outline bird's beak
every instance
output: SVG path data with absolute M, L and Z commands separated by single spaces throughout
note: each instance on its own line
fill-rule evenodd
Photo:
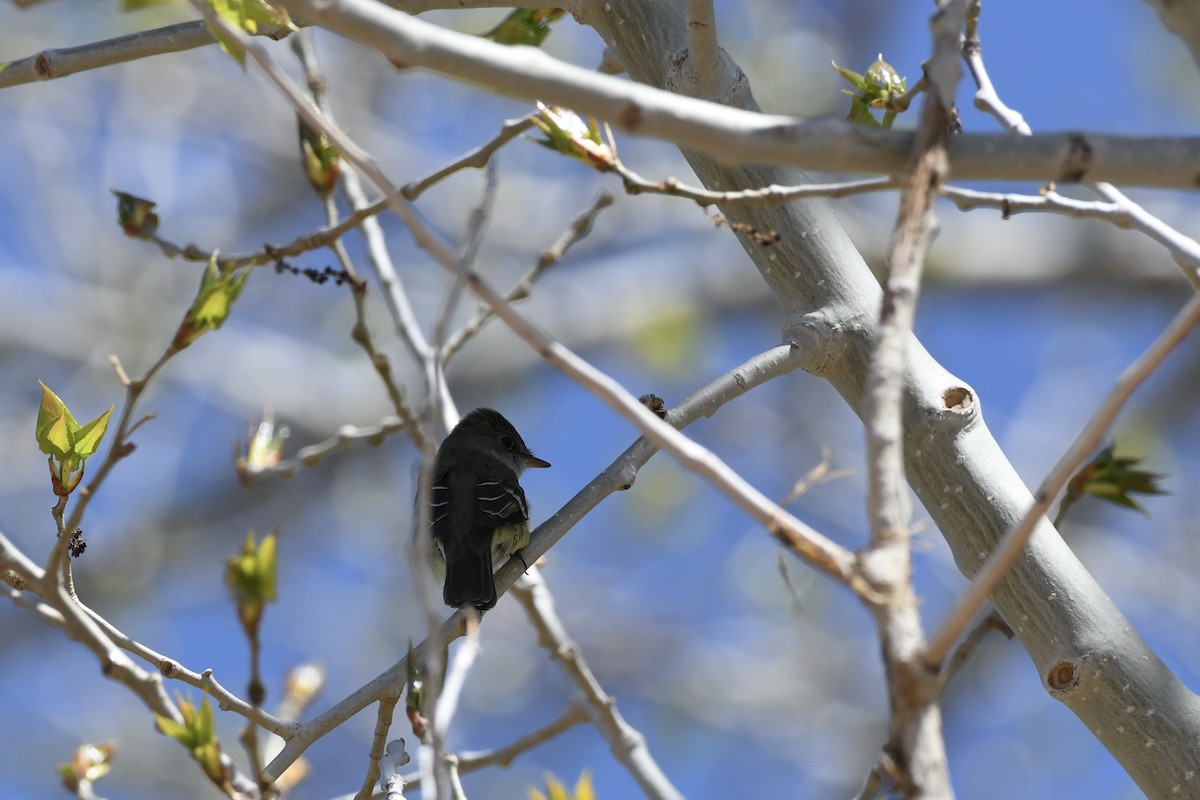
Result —
M 530 453 L 526 453 L 521 456 L 525 467 L 530 468 L 547 468 L 551 466 L 550 463 L 533 455 Z

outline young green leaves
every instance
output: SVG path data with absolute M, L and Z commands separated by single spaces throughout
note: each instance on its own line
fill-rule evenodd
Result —
M 206 0 L 210 9 L 225 22 L 252 35 L 260 34 L 276 38 L 280 38 L 298 29 L 285 10 L 263 0 Z M 245 52 L 240 43 L 219 30 L 209 22 L 209 29 L 224 51 L 235 59 L 244 69 L 245 65 Z
M 557 8 L 545 8 L 541 9 L 517 9 L 512 12 L 497 26 L 481 37 L 503 45 L 524 45 L 539 47 L 551 31 L 550 25 L 564 15 L 564 10 Z
M 607 142 L 602 138 L 595 119 L 590 117 L 586 124 L 576 113 L 571 110 L 538 102 L 538 111 L 531 119 L 534 125 L 545 134 L 546 139 L 532 139 L 537 143 L 575 159 L 602 172 L 612 170 L 616 157 L 610 133 Z
M 171 345 L 177 350 L 184 349 L 206 332 L 218 329 L 227 318 L 233 303 L 240 294 L 250 274 L 249 268 L 235 269 L 218 266 L 218 255 L 214 252 L 203 274 L 198 292 L 174 337 Z
M 552 775 L 546 774 L 545 779 L 547 789 L 546 794 L 535 788 L 529 788 L 527 795 L 530 800 L 595 800 L 595 793 L 590 771 L 585 770 L 581 775 L 573 791 Z
M 116 746 L 113 742 L 100 745 L 85 743 L 74 752 L 70 761 L 57 766 L 57 770 L 67 789 L 77 797 L 94 796 L 93 786 L 95 782 L 109 773 Z
M 203 698 L 198 709 L 189 701 L 178 696 L 177 701 L 183 721 L 177 722 L 167 717 L 155 715 L 156 725 L 161 732 L 185 747 L 207 776 L 218 788 L 229 796 L 233 796 L 230 772 L 223 761 L 221 747 L 216 737 L 212 707 L 207 697 Z
M 227 561 L 225 579 L 237 607 L 239 619 L 248 638 L 256 638 L 265 605 L 276 601 L 277 571 L 276 549 L 277 537 L 274 532 L 267 535 L 256 545 L 254 534 L 249 532 L 240 554 Z
M 883 60 L 881 55 L 869 66 L 865 75 L 840 67 L 835 62 L 832 67 L 853 86 L 854 90 L 841 90 L 852 98 L 848 120 L 872 127 L 890 128 L 897 113 L 906 110 L 908 103 L 904 97 L 907 91 L 906 79 L 898 74 L 892 66 Z M 884 109 L 882 120 L 876 120 L 870 109 Z
M 334 147 L 325 134 L 314 129 L 298 116 L 298 133 L 303 165 L 309 181 L 315 191 L 322 196 L 329 194 L 336 186 L 340 168 L 340 156 L 338 150 Z
M 35 431 L 35 437 L 41 451 L 49 456 L 48 461 L 55 495 L 66 497 L 75 489 L 83 475 L 84 461 L 96 452 L 105 433 L 113 407 L 84 425 L 80 425 L 62 400 L 40 380 L 42 395 Z
M 1148 516 L 1148 512 L 1130 495 L 1135 494 L 1161 495 L 1167 493 L 1157 485 L 1162 476 L 1136 468 L 1145 459 L 1137 457 L 1118 457 L 1114 455 L 1115 445 L 1110 444 L 1099 452 L 1095 458 L 1079 470 L 1069 483 L 1060 505 L 1058 516 L 1062 517 L 1071 506 L 1085 495 L 1090 495 L 1122 507 L 1136 510 Z

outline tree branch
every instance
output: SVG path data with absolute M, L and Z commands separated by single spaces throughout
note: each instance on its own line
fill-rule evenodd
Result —
M 560 105 L 603 119 L 622 131 L 671 141 L 729 164 L 777 164 L 836 171 L 890 174 L 903 172 L 913 145 L 913 133 L 871 128 L 839 120 L 800 121 L 793 118 L 754 113 L 657 90 L 564 63 L 536 49 L 508 47 L 440 28 L 369 0 L 285 0 L 282 4 L 295 14 L 376 49 L 395 64 L 422 67 L 514 97 Z M 1069 132 L 1028 137 L 965 135 L 956 137 L 949 149 L 956 176 L 961 179 L 1076 182 L 1102 180 L 1132 185 L 1195 188 L 1200 160 L 1200 138 L 1128 137 Z M 581 21 L 605 29 L 623 17 L 632 28 L 641 14 L 653 14 L 655 26 L 662 24 L 660 11 L 634 11 L 612 4 L 588 3 Z M 659 59 L 682 52 L 685 43 L 676 41 Z M 668 23 L 686 31 L 686 23 L 680 16 Z M 671 14 L 679 13 L 673 2 Z
M 593 723 L 608 743 L 613 754 L 625 767 L 641 788 L 646 797 L 656 800 L 682 800 L 683 796 L 675 788 L 649 752 L 644 736 L 625 721 L 617 710 L 615 700 L 605 692 L 583 658 L 579 647 L 568 635 L 554 608 L 553 601 L 539 572 L 531 571 L 512 585 L 513 595 L 521 605 L 537 633 L 541 646 L 547 650 L 568 676 L 581 690 Z
M 864 418 L 867 435 L 868 516 L 871 529 L 871 544 L 861 556 L 864 576 L 884 599 L 874 609 L 883 654 L 891 712 L 888 754 L 895 764 L 905 798 L 948 798 L 952 796 L 939 710 L 937 672 L 926 665 L 924 636 L 912 581 L 911 516 L 904 466 L 903 400 L 906 365 L 905 350 L 912 333 L 922 269 L 936 221 L 932 212 L 938 189 L 948 170 L 946 147 L 955 90 L 959 77 L 958 54 L 966 0 L 940 2 L 932 23 L 934 51 L 927 70 L 932 90 L 925 95 L 911 168 L 903 191 L 889 255 L 877 336 L 868 366 Z
M 1139 358 L 1121 374 L 1108 397 L 1090 419 L 1073 444 L 1043 481 L 1034 496 L 1034 502 L 1018 523 L 992 551 L 975 577 L 970 588 L 959 600 L 929 643 L 928 656 L 931 666 L 939 665 L 988 598 L 1017 562 L 1030 536 L 1055 499 L 1081 465 L 1096 451 L 1112 422 L 1131 395 L 1200 321 L 1200 293 L 1188 302 L 1164 331 Z M 1052 593 L 1051 600 L 1059 599 Z

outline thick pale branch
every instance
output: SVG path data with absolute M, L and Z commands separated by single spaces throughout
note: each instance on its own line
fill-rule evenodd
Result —
M 562 105 L 604 120 L 623 131 L 672 141 L 685 148 L 704 152 L 724 163 L 778 164 L 851 172 L 894 174 L 904 171 L 913 143 L 913 133 L 869 128 L 840 120 L 800 121 L 792 118 L 759 114 L 660 91 L 564 63 L 536 49 L 507 47 L 437 27 L 369 0 L 286 0 L 283 4 L 295 14 L 376 49 L 394 63 L 408 67 L 419 66 L 514 97 Z M 998 135 L 961 135 L 950 144 L 950 158 L 956 178 L 1074 182 L 1101 179 L 1124 184 L 1195 188 L 1200 177 L 1200 139 L 1119 137 L 1070 132 L 1018 138 Z M 599 28 L 624 24 L 635 32 L 643 13 L 654 14 L 651 24 L 661 26 L 659 10 L 631 11 L 620 4 L 588 3 L 581 20 Z M 664 62 L 687 47 L 678 40 L 656 56 Z M 687 23 L 681 18 L 671 21 L 681 34 Z
M 958 602 L 942 626 L 930 640 L 928 655 L 932 666 L 940 664 L 954 643 L 1017 561 L 1028 539 L 1055 499 L 1078 469 L 1098 448 L 1116 416 L 1132 394 L 1200 322 L 1200 295 L 1196 295 L 1177 315 L 1168 327 L 1139 358 L 1122 373 L 1112 391 L 1081 432 L 1071 447 L 1042 482 L 1034 496 L 1034 502 L 1020 522 L 993 550 L 974 579 L 969 591 Z

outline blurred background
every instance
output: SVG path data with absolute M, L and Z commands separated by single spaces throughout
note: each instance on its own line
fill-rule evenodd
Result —
M 255 271 L 225 328 L 202 338 L 161 372 L 142 406 L 157 413 L 91 505 L 83 526 L 90 547 L 74 568 L 80 597 L 128 634 L 245 696 L 248 652 L 221 575 L 249 530 L 280 529 L 280 602 L 266 611 L 263 660 L 270 707 L 288 668 L 312 660 L 329 671 L 315 714 L 394 663 L 423 632 L 402 551 L 410 527 L 416 452 L 405 436 L 347 450 L 292 478 L 243 488 L 233 472 L 233 449 L 268 406 L 291 431 L 287 455 L 348 425 L 373 425 L 391 411 L 380 381 L 349 334 L 355 315 L 348 290 L 265 269 Z M 171 259 L 120 232 L 111 188 L 156 200 L 162 237 L 241 254 L 319 227 L 324 215 L 299 166 L 293 113 L 260 76 L 210 47 L 0 91 L 0 530 L 40 563 L 53 543 L 52 495 L 33 434 L 41 378 L 84 420 L 124 398 L 107 356 L 139 375 L 161 353 L 194 295 L 202 266 Z M 848 593 L 783 555 L 760 527 L 667 457 L 655 457 L 630 491 L 609 497 L 551 552 L 543 574 L 594 672 L 679 789 L 690 798 L 741 796 L 749 779 L 762 797 L 847 797 L 857 790 L 886 736 L 886 700 L 872 619 Z M 944 204 L 919 311 L 917 333 L 937 359 L 978 391 L 986 421 L 1028 484 L 1040 483 L 1121 371 L 1157 334 L 1192 292 L 1165 252 L 1133 232 L 1055 217 L 962 213 Z M 620 195 L 619 183 L 524 140 L 497 154 L 499 194 L 478 263 L 496 287 L 513 284 L 605 187 L 619 194 L 590 235 L 545 276 L 523 309 L 552 334 L 639 394 L 654 391 L 671 404 L 778 341 L 783 317 L 734 239 L 688 201 Z M 980 29 L 989 70 L 1001 96 L 1039 131 L 1083 129 L 1126 134 L 1194 135 L 1199 94 L 1194 63 L 1145 3 L 1017 2 L 986 6 Z M 1145 456 L 1171 494 L 1147 501 L 1152 517 L 1086 502 L 1074 509 L 1062 533 L 1140 632 L 1188 685 L 1200 685 L 1196 641 L 1199 418 L 1192 412 L 1200 354 L 1193 336 L 1134 398 L 1117 425 L 1119 453 Z M 0 614 L 0 798 L 63 797 L 54 769 L 83 741 L 118 741 L 117 764 L 99 792 L 123 798 L 213 795 L 201 773 L 125 688 L 103 679 L 91 654 L 9 603 Z M 1138 789 L 1074 716 L 1047 696 L 1020 645 L 992 636 L 950 687 L 942 711 L 956 792 L 967 798 L 1139 798 Z M 862 72 L 879 54 L 914 81 L 928 52 L 929 2 L 717 2 L 722 43 L 747 72 L 766 111 L 843 117 L 849 105 L 830 61 Z M 687 430 L 770 496 L 780 498 L 828 452 L 851 476 L 812 490 L 792 506 L 800 517 L 851 549 L 865 543 L 862 426 L 826 384 L 800 371 L 759 388 Z M 484 404 L 501 409 L 552 468 L 523 479 L 536 522 L 551 514 L 635 439 L 633 428 L 492 323 L 452 361 L 448 380 L 462 411 Z M 399 72 L 375 56 L 319 32 L 316 39 L 337 117 L 398 184 L 416 179 L 481 143 L 531 107 L 421 72 Z M 574 694 L 511 599 L 489 614 L 451 745 L 469 750 L 499 746 L 554 718 Z M 0 61 L 194 18 L 183 4 L 121 15 L 116 2 L 44 3 L 25 10 L 0 4 Z M 502 768 L 463 777 L 471 798 L 520 798 L 549 771 L 570 783 L 590 768 L 601 798 L 635 797 L 638 791 L 594 729 L 582 725 Z M 323 798 L 358 790 L 375 720 L 368 710 L 314 745 L 298 798 Z M 926 625 L 935 625 L 964 583 L 939 535 L 917 505 L 916 579 Z M 391 252 L 423 324 L 436 321 L 450 285 L 393 216 L 382 216 Z M 451 178 L 419 199 L 418 211 L 447 240 L 459 242 L 484 183 L 475 170 Z M 837 213 L 870 263 L 878 268 L 896 212 L 893 193 L 837 202 Z M 649 178 L 692 178 L 680 154 L 665 144 L 621 137 L 622 159 Z M 414 398 L 423 387 L 373 284 L 369 302 L 373 331 Z M 584 67 L 600 63 L 601 41 L 565 18 L 546 42 L 548 52 Z M 1131 194 L 1183 233 L 1195 233 L 1196 198 L 1157 190 Z M 474 34 L 491 28 L 504 11 L 428 15 L 428 19 Z M 996 122 L 973 110 L 965 80 L 959 102 L 967 131 L 997 132 Z M 224 748 L 243 764 L 240 716 L 218 717 Z M 280 64 L 300 76 L 287 43 L 269 44 Z M 293 260 L 318 270 L 335 262 L 326 251 Z M 361 241 L 346 241 L 361 266 Z

